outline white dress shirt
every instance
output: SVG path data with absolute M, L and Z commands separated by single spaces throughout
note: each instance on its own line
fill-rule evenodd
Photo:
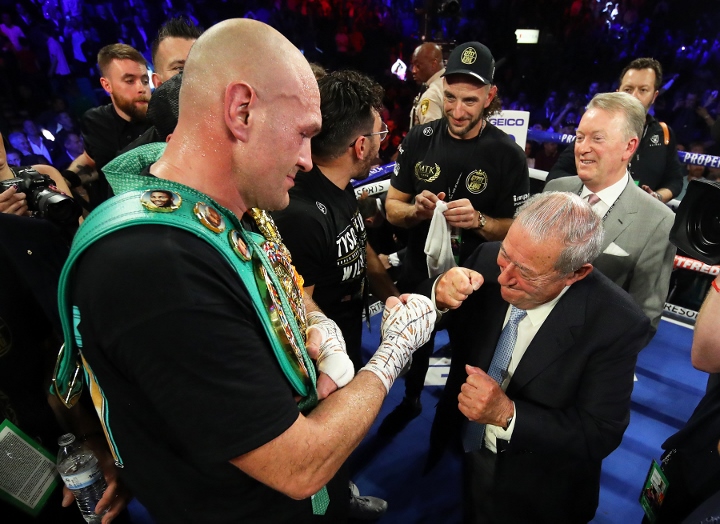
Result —
M 595 194 L 601 199 L 593 206 L 593 210 L 599 217 L 603 218 L 614 204 L 626 187 L 630 180 L 630 176 L 626 170 L 626 175 L 618 181 L 610 186 L 596 193 Z M 583 200 L 587 201 L 589 197 L 593 192 L 589 190 L 586 186 L 583 186 L 580 196 Z
M 570 286 L 566 286 L 554 299 L 527 311 L 527 315 L 518 323 L 518 333 L 514 349 L 509 363 L 507 375 L 501 386 L 504 392 L 513 376 L 515 371 L 531 342 L 559 300 L 568 290 Z M 507 429 L 490 424 L 486 425 L 485 438 L 485 446 L 492 452 L 497 452 L 496 439 L 500 439 L 510 441 L 519 413 L 515 408 L 512 421 Z M 503 326 L 507 324 L 510 312 L 509 305 Z

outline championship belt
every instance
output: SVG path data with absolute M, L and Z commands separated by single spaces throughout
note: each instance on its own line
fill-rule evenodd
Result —
M 269 238 L 245 230 L 236 216 L 202 193 L 176 182 L 150 177 L 122 174 L 123 169 L 137 173 L 138 154 L 125 159 L 131 152 L 114 160 L 105 171 L 110 180 L 126 191 L 102 204 L 83 223 L 76 234 L 71 251 L 61 274 L 59 286 L 59 306 L 65 341 L 58 357 L 51 389 L 68 408 L 75 404 L 82 390 L 82 373 L 93 391 L 94 374 L 82 357 L 82 340 L 77 327 L 81 319 L 81 312 L 71 302 L 69 291 L 76 259 L 95 241 L 119 229 L 145 224 L 168 225 L 189 231 L 211 244 L 236 271 L 250 295 L 275 356 L 292 387 L 301 398 L 298 404 L 300 411 L 307 412 L 317 404 L 316 377 L 315 367 L 305 348 L 306 319 L 302 293 L 302 280 L 293 268 L 287 249 L 282 244 L 270 216 L 256 209 L 253 214 L 266 230 Z M 154 161 L 162 150 L 157 143 L 139 148 L 141 162 Z M 100 419 L 105 423 L 108 414 L 104 409 Z M 106 427 L 106 435 L 112 445 L 112 435 Z
M 107 201 L 94 210 L 79 228 L 60 278 L 58 293 L 60 315 L 64 334 L 64 343 L 58 356 L 51 389 L 67 408 L 75 405 L 81 393 L 84 375 L 117 467 L 124 467 L 109 424 L 109 413 L 104 394 L 82 352 L 82 339 L 78 329 L 82 313 L 71 302 L 69 291 L 76 260 L 95 241 L 119 229 L 145 224 L 166 225 L 189 231 L 211 244 L 235 270 L 249 294 L 276 358 L 287 379 L 300 398 L 298 405 L 299 411 L 308 412 L 317 405 L 316 372 L 305 346 L 306 320 L 302 289 L 303 281 L 292 265 L 290 257 L 271 218 L 266 212 L 254 208 L 250 213 L 264 235 L 247 231 L 236 216 L 199 191 L 176 182 L 140 175 L 143 169 L 156 161 L 164 150 L 166 143 L 153 143 L 135 149 L 111 161 L 103 170 L 117 196 Z M 325 514 L 329 501 L 327 488 L 323 487 L 311 497 L 314 514 Z

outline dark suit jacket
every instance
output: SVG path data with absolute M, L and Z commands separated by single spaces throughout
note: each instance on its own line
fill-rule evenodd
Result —
M 636 358 L 646 341 L 650 327 L 648 319 L 627 294 L 597 271 L 572 285 L 556 305 L 529 346 L 505 391 L 516 407 L 516 420 L 511 442 L 499 441 L 495 480 L 496 520 L 508 522 L 586 522 L 593 518 L 598 502 L 601 461 L 618 446 L 629 421 L 629 409 Z M 468 363 L 487 371 L 502 328 L 508 305 L 502 298 L 497 280 L 499 270 L 496 261 L 500 243 L 485 243 L 463 264 L 483 274 L 485 282 L 459 309 L 447 314 L 447 325 L 453 350 L 451 368 L 446 387 L 439 403 L 431 434 L 430 466 L 448 444 L 458 448 L 464 417 L 458 409 L 457 395 L 467 376 L 463 365 Z

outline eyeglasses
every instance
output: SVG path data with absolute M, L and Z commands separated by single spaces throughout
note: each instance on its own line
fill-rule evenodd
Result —
M 376 135 L 380 135 L 380 142 L 382 142 L 386 139 L 389 132 L 388 128 L 385 122 L 381 122 L 382 126 L 382 130 L 378 132 L 375 132 L 361 135 L 361 136 L 368 137 Z M 353 147 L 358 139 L 355 139 L 349 146 L 349 147 Z

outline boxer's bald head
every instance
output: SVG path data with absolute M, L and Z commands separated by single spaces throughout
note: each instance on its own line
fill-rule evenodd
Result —
M 189 109 L 200 104 L 211 105 L 223 100 L 216 98 L 232 82 L 244 82 L 250 85 L 262 96 L 273 96 L 286 91 L 287 87 L 316 90 L 316 82 L 310 66 L 300 51 L 280 33 L 268 25 L 249 19 L 230 19 L 209 28 L 197 41 L 188 56 L 180 99 L 181 106 Z
M 178 125 L 166 152 L 167 159 L 173 159 L 174 171 L 184 171 L 181 178 L 174 174 L 166 175 L 203 191 L 232 209 L 228 199 L 242 198 L 241 208 L 258 207 L 271 210 L 285 207 L 288 202 L 288 191 L 298 170 L 309 170 L 312 165 L 310 158 L 310 138 L 319 132 L 321 122 L 317 82 L 306 59 L 283 35 L 263 23 L 248 19 L 232 19 L 220 23 L 207 30 L 194 44 L 187 59 L 181 91 Z M 205 174 L 201 179 L 192 172 L 192 162 L 198 164 L 198 154 L 203 160 Z

